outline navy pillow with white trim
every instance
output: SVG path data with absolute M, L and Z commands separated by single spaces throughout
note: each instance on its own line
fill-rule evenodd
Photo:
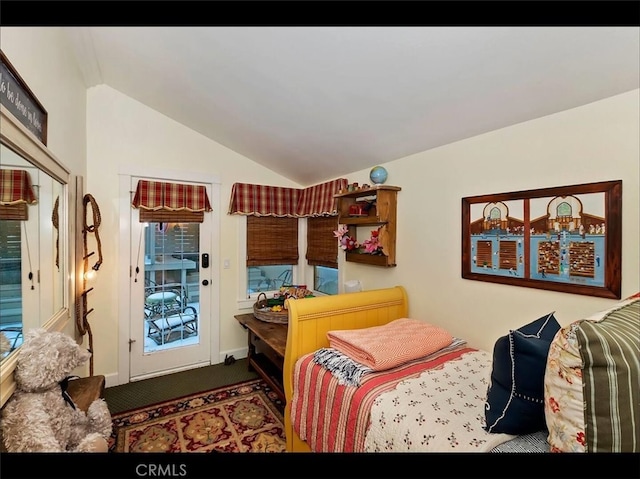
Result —
M 551 343 L 560 326 L 552 312 L 499 338 L 494 345 L 491 381 L 487 393 L 485 408 L 486 430 L 491 433 L 526 434 L 546 429 L 544 410 L 544 377 L 548 352 Z

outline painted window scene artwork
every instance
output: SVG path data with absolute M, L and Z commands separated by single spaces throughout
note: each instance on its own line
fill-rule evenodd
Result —
M 606 251 L 605 193 L 586 194 L 471 204 L 471 272 L 475 273 L 566 283 L 604 286 Z
M 616 299 L 621 298 L 622 242 L 622 180 L 600 182 L 462 197 L 462 277 L 466 279 Z

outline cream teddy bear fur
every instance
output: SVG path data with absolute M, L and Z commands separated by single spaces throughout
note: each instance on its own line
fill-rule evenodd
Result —
M 63 385 L 74 369 L 89 360 L 91 353 L 77 344 L 70 336 L 59 332 L 49 332 L 41 328 L 28 331 L 18 352 L 15 374 L 17 388 L 2 410 L 2 434 L 6 449 L 10 452 L 107 452 L 108 448 L 107 442 L 112 430 L 112 422 L 110 413 L 105 400 L 99 399 L 93 402 L 86 413 L 75 407 L 69 397 L 65 400 Z

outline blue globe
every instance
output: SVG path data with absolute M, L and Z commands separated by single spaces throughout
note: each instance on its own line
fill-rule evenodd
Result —
M 370 180 L 375 184 L 383 184 L 387 179 L 388 174 L 386 169 L 381 166 L 376 166 L 371 169 L 370 174 Z

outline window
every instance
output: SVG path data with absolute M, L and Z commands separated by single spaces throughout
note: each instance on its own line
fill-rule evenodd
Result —
M 314 280 L 313 289 L 326 294 L 338 294 L 338 262 L 337 253 L 338 251 L 337 240 L 333 233 L 338 227 L 338 216 L 320 216 L 307 218 L 307 249 L 306 258 L 309 265 L 313 266 L 314 272 L 313 276 Z
M 246 289 L 248 297 L 258 292 L 275 291 L 284 285 L 293 284 L 293 265 L 298 265 L 298 218 L 288 217 L 256 216 L 247 216 L 247 285 Z
M 314 286 L 306 284 L 308 280 L 304 279 L 305 287 L 312 289 L 319 287 L 328 292 L 337 290 L 337 244 L 332 232 L 337 228 L 337 214 L 335 194 L 347 187 L 348 179 L 341 178 L 303 189 L 239 183 L 233 185 L 228 213 L 246 215 L 246 229 L 247 266 L 245 279 L 241 277 L 241 287 L 245 289 L 247 299 L 253 299 L 261 292 L 274 292 L 283 285 L 292 284 L 300 284 L 296 279 L 298 259 L 298 218 L 312 218 L 316 215 L 330 215 L 319 217 L 318 222 L 326 221 L 324 231 L 328 236 L 319 235 L 319 240 L 327 245 L 316 244 L 307 251 L 308 264 L 314 268 Z M 316 250 L 322 253 L 320 257 L 315 256 Z M 303 223 L 302 235 L 307 224 Z M 305 272 L 304 277 L 311 279 Z
M 314 266 L 314 290 L 326 294 L 331 295 L 338 294 L 338 268 L 330 268 L 322 266 Z

